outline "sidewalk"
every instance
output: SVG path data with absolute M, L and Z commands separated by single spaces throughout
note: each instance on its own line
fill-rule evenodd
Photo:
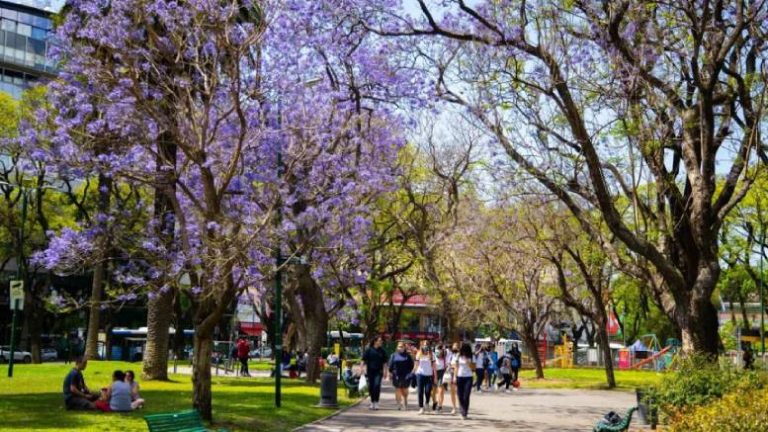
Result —
M 486 431 L 499 430 L 564 432 L 569 431 L 591 431 L 597 420 L 612 410 L 623 415 L 627 408 L 635 404 L 635 396 L 631 393 L 612 391 L 525 389 L 510 394 L 500 393 L 471 393 L 469 419 L 465 421 L 458 415 L 450 416 L 450 395 L 446 399 L 442 415 L 431 414 L 419 415 L 415 393 L 409 396 L 409 412 L 397 411 L 392 387 L 384 385 L 379 411 L 368 410 L 368 399 L 341 413 L 316 423 L 296 429 L 301 432 L 329 432 L 390 431 L 422 432 L 426 430 L 446 431 Z M 634 414 L 631 431 L 640 423 L 636 413 Z

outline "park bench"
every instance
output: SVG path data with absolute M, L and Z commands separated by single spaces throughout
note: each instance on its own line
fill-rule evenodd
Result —
M 594 428 L 592 432 L 622 432 L 627 431 L 631 422 L 632 415 L 638 408 L 637 406 L 633 406 L 627 410 L 625 416 L 622 421 L 616 424 L 607 424 L 601 419 Z
M 186 410 L 181 412 L 171 413 L 167 413 L 148 415 L 144 417 L 150 432 L 205 432 L 209 430 L 205 428 L 202 420 L 199 414 L 196 410 Z M 218 429 L 218 432 L 226 432 L 226 429 Z

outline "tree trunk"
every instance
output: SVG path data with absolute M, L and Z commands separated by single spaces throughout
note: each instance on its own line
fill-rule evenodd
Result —
M 717 311 L 709 298 L 692 301 L 689 314 L 681 320 L 680 325 L 682 332 L 682 338 L 683 350 L 687 352 L 698 352 L 715 356 L 718 354 L 719 339 L 718 328 L 718 316 Z
M 700 269 L 690 295 L 688 303 L 682 308 L 678 305 L 678 310 L 675 311 L 675 317 L 681 329 L 683 350 L 687 352 L 697 352 L 717 356 L 719 349 L 718 316 L 717 311 L 711 300 L 711 296 L 717 282 L 719 274 L 719 267 L 716 261 Z
M 301 266 L 297 269 L 298 281 L 298 289 L 302 303 L 304 314 L 304 325 L 306 333 L 305 340 L 308 353 L 306 382 L 313 383 L 320 377 L 319 359 L 321 358 L 321 350 L 327 341 L 328 316 L 323 299 L 322 290 L 312 278 L 308 266 Z
M 99 229 L 96 240 L 97 260 L 94 269 L 92 283 L 90 308 L 85 351 L 84 356 L 88 360 L 98 358 L 98 335 L 100 324 L 101 303 L 103 295 L 103 287 L 106 276 L 106 263 L 107 247 L 109 243 L 106 221 L 106 216 L 109 210 L 110 196 L 110 191 L 112 182 L 110 178 L 103 174 L 99 174 L 98 179 L 98 197 L 97 214 L 95 219 Z
M 174 288 L 164 292 L 158 291 L 156 297 L 148 301 L 147 324 L 147 339 L 143 362 L 143 371 L 142 375 L 145 380 L 167 380 L 169 339 L 169 329 L 174 315 L 173 300 L 176 294 L 175 284 L 169 284 Z M 159 236 L 167 251 L 174 250 L 174 238 L 175 216 L 171 197 L 175 194 L 175 175 L 177 156 L 177 148 L 170 133 L 165 131 L 158 139 L 158 154 L 156 159 L 157 169 L 154 202 L 154 216 L 159 222 Z
M 739 304 L 741 308 L 741 311 L 743 323 L 743 328 L 746 329 L 750 329 L 751 327 L 748 316 L 745 303 L 746 303 L 746 301 L 745 296 L 743 292 L 739 292 Z M 736 323 L 735 319 L 734 321 L 734 325 Z
M 147 338 L 146 347 L 143 358 L 143 364 L 142 377 L 146 380 L 167 380 L 169 339 L 169 329 L 173 315 L 173 293 L 170 289 L 167 293 L 158 292 L 155 298 L 148 300 L 147 331 Z
M 84 357 L 89 360 L 98 359 L 98 337 L 100 322 L 101 305 L 103 290 L 103 285 L 105 277 L 105 265 L 102 261 L 95 266 L 93 275 L 91 293 L 91 301 L 90 305 Z
M 606 374 L 607 386 L 610 390 L 616 387 L 616 383 L 613 365 L 613 359 L 607 328 L 607 323 L 608 317 L 604 315 L 599 317 L 597 323 L 598 341 L 603 358 L 605 372 Z
M 195 330 L 193 360 L 193 375 L 192 379 L 193 383 L 193 406 L 200 414 L 202 418 L 208 421 L 212 421 L 212 403 L 211 380 L 211 361 L 213 342 L 212 333 L 211 329 L 195 326 Z
M 30 351 L 33 363 L 37 364 L 41 363 L 41 340 L 42 322 L 43 318 L 42 313 L 43 309 L 39 297 L 40 293 L 42 289 L 40 283 L 33 280 L 31 284 L 25 282 L 25 287 L 29 286 L 29 289 L 25 288 L 25 292 L 24 309 L 23 313 L 24 319 L 21 340 L 26 340 L 27 344 L 24 348 Z
M 538 348 L 537 341 L 534 335 L 529 331 L 523 331 L 527 334 L 523 337 L 530 353 L 531 358 L 533 361 L 536 372 L 536 379 L 544 379 L 544 374 L 542 360 L 539 353 Z

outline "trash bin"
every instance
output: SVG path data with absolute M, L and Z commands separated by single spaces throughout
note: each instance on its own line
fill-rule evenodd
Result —
M 651 429 L 656 429 L 658 418 L 658 411 L 652 398 L 648 399 L 646 397 L 648 390 L 637 388 L 636 393 L 638 412 L 642 421 L 647 425 L 651 425 Z
M 320 376 L 321 380 L 320 385 L 320 401 L 318 406 L 328 408 L 337 408 L 338 406 L 337 397 L 338 379 L 335 373 L 331 372 L 327 372 L 323 371 Z

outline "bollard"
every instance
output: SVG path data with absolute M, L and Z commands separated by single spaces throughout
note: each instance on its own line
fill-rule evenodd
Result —
M 318 405 L 319 407 L 328 408 L 338 408 L 337 396 L 338 382 L 337 375 L 333 372 L 324 372 L 321 373 L 320 392 L 320 401 Z

